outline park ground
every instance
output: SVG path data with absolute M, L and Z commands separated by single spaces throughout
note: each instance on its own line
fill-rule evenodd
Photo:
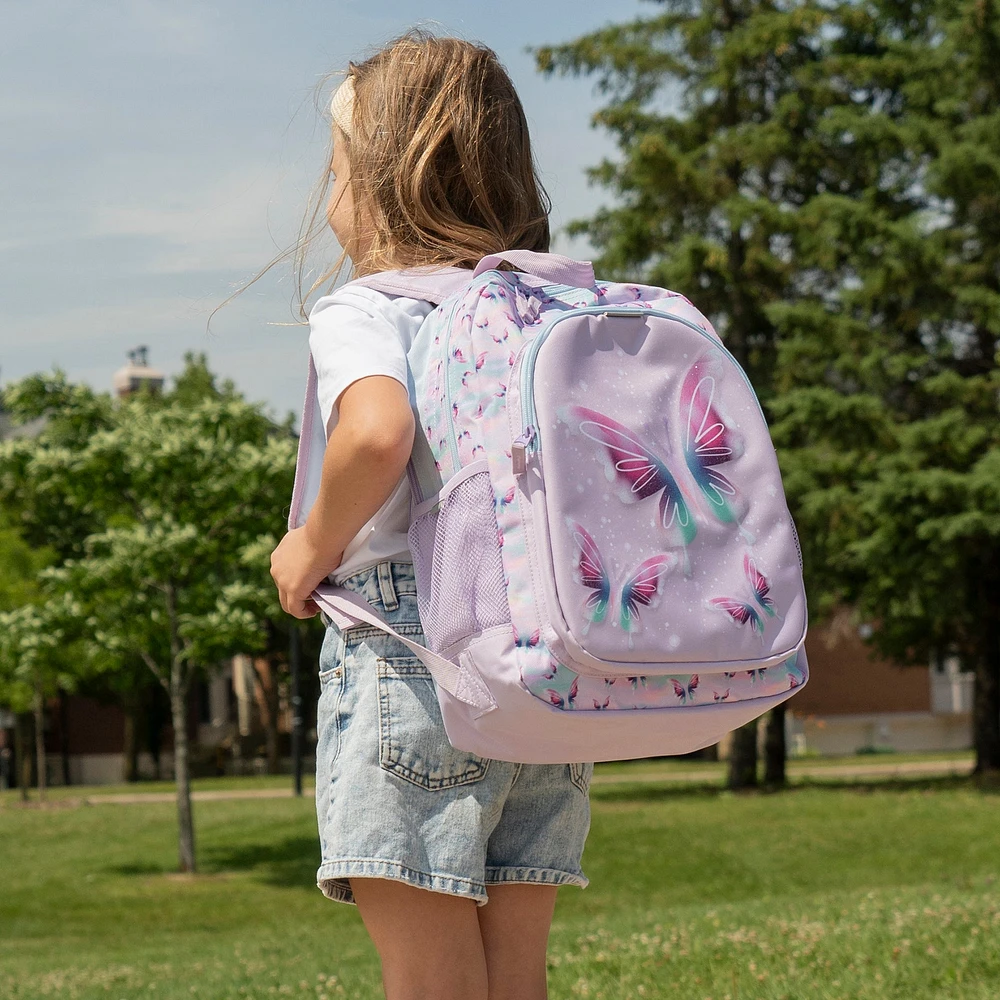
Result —
M 1000 796 L 978 789 L 967 776 L 968 756 L 904 757 L 795 762 L 788 791 L 734 795 L 721 790 L 719 767 L 681 762 L 643 762 L 599 767 L 592 793 L 593 827 L 584 861 L 591 888 L 561 890 L 550 947 L 550 996 L 554 999 L 659 997 L 698 1000 L 883 1000 L 996 1000 L 1000 988 Z M 106 798 L 138 789 L 58 789 L 45 807 L 21 807 L 11 792 L 0 797 L 0 998 L 22 1000 L 48 997 L 237 1000 L 286 996 L 319 1000 L 379 998 L 377 960 L 353 908 L 327 902 L 314 887 L 317 848 L 311 800 L 279 796 L 288 779 L 224 779 L 199 782 L 196 812 L 200 873 L 177 876 L 173 805 L 157 799 L 168 787 L 141 786 L 151 796 L 139 803 Z

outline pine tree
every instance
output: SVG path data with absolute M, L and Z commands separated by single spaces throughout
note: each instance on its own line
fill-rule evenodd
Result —
M 872 163 L 872 182 L 861 199 L 831 193 L 807 206 L 795 244 L 796 254 L 816 275 L 811 293 L 771 313 L 782 336 L 776 373 L 778 422 L 774 429 L 806 549 L 807 564 L 823 568 L 823 585 L 814 589 L 826 607 L 846 601 L 873 624 L 872 641 L 881 652 L 903 662 L 924 664 L 942 654 L 957 654 L 975 673 L 974 738 L 979 772 L 1000 771 L 1000 443 L 998 345 L 1000 334 L 1000 13 L 995 2 L 977 0 L 909 6 L 869 4 L 850 10 L 836 65 L 854 99 L 840 109 L 831 141 L 851 146 Z
M 765 401 L 771 396 L 777 337 L 770 310 L 790 295 L 799 273 L 788 251 L 790 218 L 825 183 L 855 183 L 840 163 L 823 161 L 826 150 L 815 135 L 826 110 L 840 98 L 835 82 L 828 79 L 824 65 L 828 11 L 816 2 L 782 5 L 759 0 L 661 0 L 662 13 L 604 29 L 565 45 L 541 48 L 535 55 L 542 71 L 595 75 L 608 103 L 593 120 L 616 138 L 621 158 L 594 168 L 590 177 L 616 194 L 616 204 L 570 226 L 572 234 L 585 234 L 600 252 L 597 264 L 607 277 L 639 279 L 685 292 L 708 316 Z M 730 787 L 746 787 L 757 783 L 757 727 L 746 727 L 733 735 Z M 784 781 L 784 736 L 782 712 L 772 726 L 770 781 Z
M 637 277 L 686 291 L 706 313 L 750 376 L 769 415 L 803 545 L 811 606 L 819 615 L 848 602 L 873 626 L 872 643 L 898 661 L 924 664 L 941 652 L 957 652 L 976 673 L 976 743 L 980 770 L 1000 768 L 1000 556 L 997 339 L 1000 328 L 1000 39 L 997 0 L 933 0 L 904 4 L 882 0 L 827 5 L 730 0 L 662 0 L 662 13 L 537 52 L 542 70 L 594 74 L 609 103 L 594 119 L 617 139 L 621 158 L 595 168 L 591 176 L 616 194 L 615 205 L 572 227 L 599 248 L 601 269 L 612 276 Z M 732 773 L 756 773 L 744 758 Z M 749 756 L 753 740 L 736 740 Z

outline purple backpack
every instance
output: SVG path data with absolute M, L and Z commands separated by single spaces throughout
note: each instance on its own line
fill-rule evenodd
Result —
M 488 757 L 530 763 L 562 763 L 687 753 L 710 744 L 789 698 L 809 677 L 804 650 L 807 614 L 798 543 L 763 414 L 748 380 L 704 316 L 683 295 L 650 286 L 596 282 L 590 265 L 554 255 L 512 251 L 484 258 L 473 274 L 461 270 L 389 272 L 358 280 L 369 287 L 440 303 L 425 321 L 409 354 L 419 425 L 409 471 L 412 493 L 410 540 L 426 648 L 397 633 L 356 594 L 324 584 L 314 597 L 338 627 L 371 623 L 402 640 L 426 665 L 435 681 L 447 735 L 453 746 Z M 290 525 L 297 524 L 314 432 L 315 374 L 311 367 Z M 504 260 L 522 271 L 497 270 Z

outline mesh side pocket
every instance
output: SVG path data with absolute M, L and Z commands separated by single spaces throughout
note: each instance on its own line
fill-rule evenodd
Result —
M 472 634 L 510 621 L 510 611 L 505 588 L 494 503 L 495 499 L 489 472 L 483 471 L 470 476 L 457 484 L 441 501 L 435 509 L 418 517 L 410 527 L 408 535 L 416 576 L 420 617 L 429 648 L 440 651 Z

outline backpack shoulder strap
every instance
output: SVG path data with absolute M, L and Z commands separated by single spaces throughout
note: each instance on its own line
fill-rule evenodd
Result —
M 421 268 L 382 272 L 353 280 L 343 287 L 358 286 L 367 287 L 390 294 L 401 295 L 429 302 L 437 305 L 452 295 L 463 291 L 469 287 L 474 273 L 466 268 L 448 267 L 439 269 Z

